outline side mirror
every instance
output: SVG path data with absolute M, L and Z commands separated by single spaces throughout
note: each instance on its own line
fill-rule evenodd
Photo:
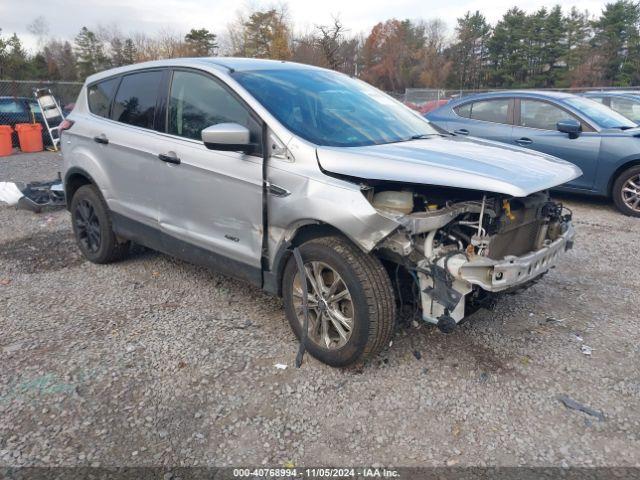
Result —
M 568 119 L 557 122 L 556 126 L 558 131 L 568 134 L 569 138 L 573 139 L 577 138 L 580 134 L 582 129 L 580 124 L 577 120 L 573 119 Z
M 202 130 L 201 135 L 203 141 L 206 148 L 213 150 L 232 151 L 241 151 L 248 154 L 255 151 L 255 144 L 250 144 L 250 131 L 245 127 L 235 123 L 222 123 L 210 126 Z

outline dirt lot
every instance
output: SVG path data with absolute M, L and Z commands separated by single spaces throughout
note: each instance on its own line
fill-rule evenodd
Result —
M 574 211 L 578 237 L 575 247 L 543 281 L 520 295 L 504 297 L 494 312 L 480 311 L 448 337 L 428 325 L 397 333 L 391 348 L 360 369 L 334 370 L 307 356 L 301 369 L 293 368 L 297 344 L 284 318 L 280 301 L 240 282 L 150 251 L 141 251 L 122 263 L 99 267 L 83 260 L 74 244 L 67 211 L 35 214 L 3 205 L 0 214 L 0 465 L 281 465 L 289 460 L 298 465 L 582 465 L 640 465 L 640 328 L 639 308 L 640 220 L 621 216 L 606 202 L 567 196 L 564 201 Z M 53 179 L 62 162 L 56 154 L 17 155 L 0 159 L 0 182 Z M 566 408 L 557 398 L 563 394 L 604 414 L 604 419 Z M 592 348 L 591 357 L 581 351 L 583 344 Z M 275 362 L 289 365 L 285 370 L 275 369 Z

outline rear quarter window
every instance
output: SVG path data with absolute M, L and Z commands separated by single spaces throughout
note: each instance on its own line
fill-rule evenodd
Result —
M 112 78 L 89 86 L 88 91 L 88 103 L 90 112 L 94 114 L 107 118 L 109 117 L 109 111 L 114 92 L 120 78 Z
M 472 104 L 471 103 L 467 103 L 454 108 L 455 113 L 458 115 L 465 118 L 470 118 Z

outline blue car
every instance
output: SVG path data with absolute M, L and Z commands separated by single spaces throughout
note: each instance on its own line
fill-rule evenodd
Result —
M 640 91 L 597 91 L 584 93 L 583 96 L 599 102 L 603 104 L 634 122 L 640 125 Z
M 530 91 L 505 91 L 480 94 L 456 99 L 427 114 L 426 118 L 439 127 L 455 135 L 478 137 L 535 150 L 555 156 L 573 163 L 582 169 L 583 175 L 563 185 L 557 189 L 611 197 L 620 211 L 627 215 L 640 217 L 640 129 L 637 124 L 602 104 L 586 98 L 567 93 Z

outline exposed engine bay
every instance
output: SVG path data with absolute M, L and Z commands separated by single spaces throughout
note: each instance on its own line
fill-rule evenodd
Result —
M 495 293 L 524 288 L 536 281 L 553 266 L 559 254 L 572 247 L 574 235 L 570 211 L 551 199 L 546 191 L 519 198 L 501 194 L 468 190 L 418 185 L 409 188 L 385 182 L 378 184 L 362 186 L 363 194 L 379 213 L 398 222 L 401 226 L 377 246 L 376 253 L 383 259 L 403 269 L 403 275 L 395 274 L 398 291 L 411 291 L 412 300 L 421 307 L 423 320 L 437 325 L 445 332 L 450 331 L 468 314 L 492 302 Z

